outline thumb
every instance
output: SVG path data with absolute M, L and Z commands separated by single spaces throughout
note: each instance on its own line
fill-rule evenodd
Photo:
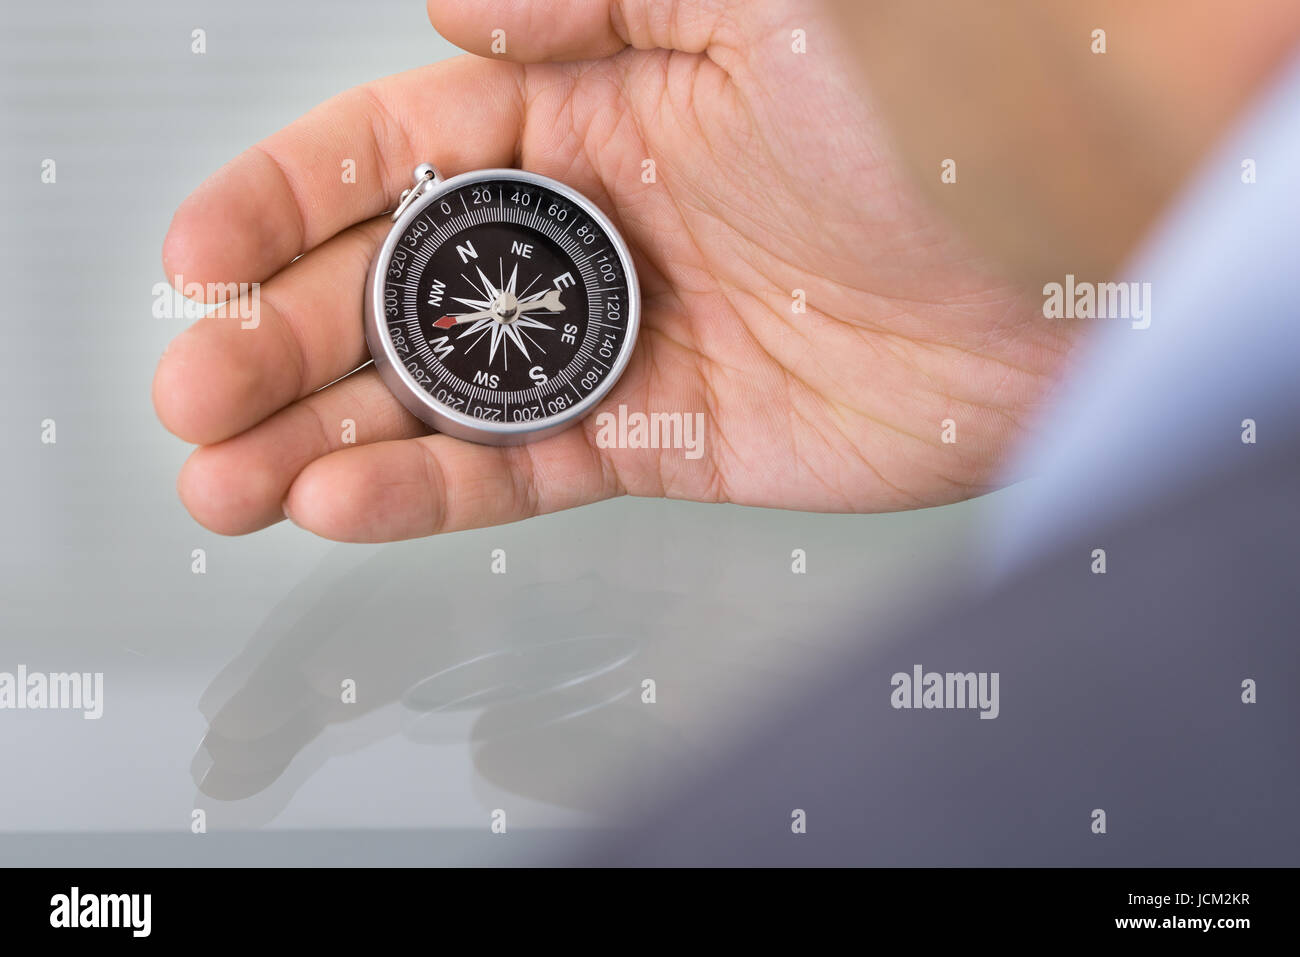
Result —
M 465 0 L 427 0 L 428 17 L 439 33 L 461 48 L 482 56 L 524 62 L 592 60 L 612 55 L 629 46 L 641 49 L 663 48 L 698 54 L 708 49 L 728 26 L 732 3 L 715 0 L 487 0 L 466 4 Z

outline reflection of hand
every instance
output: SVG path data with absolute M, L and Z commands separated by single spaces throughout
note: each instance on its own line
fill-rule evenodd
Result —
M 817 510 L 887 510 L 950 502 L 986 489 L 1001 457 L 1052 380 L 1071 342 L 904 190 L 867 104 L 849 84 L 854 71 L 833 52 L 834 26 L 795 0 L 713 3 L 588 0 L 560 5 L 430 0 L 432 19 L 448 37 L 487 58 L 465 57 L 380 80 L 337 97 L 230 162 L 178 210 L 163 249 L 167 272 L 191 282 L 263 281 L 259 328 L 208 318 L 179 337 L 161 362 L 153 388 L 159 416 L 177 435 L 202 445 L 181 471 L 180 496 L 199 521 L 220 532 L 245 533 L 280 519 L 283 504 L 297 523 L 327 537 L 378 541 L 508 521 L 626 493 Z M 513 163 L 555 177 L 596 198 L 612 213 L 637 255 L 644 296 L 641 338 L 628 369 L 603 408 L 705 414 L 704 457 L 688 461 L 680 449 L 599 449 L 594 421 L 528 447 L 484 448 L 425 430 L 387 391 L 372 368 L 335 382 L 366 360 L 360 305 L 368 262 L 391 223 L 383 217 L 415 165 L 427 160 L 449 173 Z M 791 25 L 807 31 L 808 53 L 792 52 Z M 496 28 L 504 29 L 508 53 L 495 57 L 489 48 Z M 342 159 L 356 159 L 357 183 L 341 182 Z M 344 447 L 340 422 L 354 420 L 357 446 Z M 942 421 L 957 422 L 957 443 L 941 442 Z

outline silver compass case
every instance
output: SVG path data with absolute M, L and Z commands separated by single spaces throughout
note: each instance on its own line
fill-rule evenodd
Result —
M 629 249 L 614 225 L 595 204 L 575 190 L 553 179 L 521 170 L 498 168 L 471 171 L 443 180 L 429 163 L 415 169 L 415 187 L 406 191 L 392 216 L 395 222 L 373 260 L 367 280 L 364 316 L 366 342 L 381 378 L 397 399 L 413 414 L 436 431 L 476 443 L 501 446 L 523 444 L 551 436 L 576 424 L 595 408 L 619 380 L 633 353 L 639 327 L 641 301 L 638 279 Z M 395 349 L 385 316 L 385 278 L 396 249 L 410 226 L 430 205 L 470 184 L 503 181 L 547 190 L 571 202 L 604 231 L 616 253 L 626 281 L 628 299 L 623 339 L 608 371 L 586 395 L 563 410 L 526 421 L 492 421 L 469 415 L 439 400 L 417 382 Z

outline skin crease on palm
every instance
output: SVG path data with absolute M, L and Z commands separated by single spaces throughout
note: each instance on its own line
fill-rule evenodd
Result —
M 347 541 L 384 541 L 512 521 L 625 493 L 818 511 L 869 512 L 947 504 L 988 490 L 1067 361 L 1074 334 L 1041 318 L 1041 303 L 976 256 L 901 178 L 852 64 L 832 48 L 836 27 L 814 7 L 794 2 L 665 2 L 578 0 L 563 5 L 509 0 L 473 4 L 430 0 L 433 25 L 469 55 L 371 83 L 338 96 L 227 164 L 181 205 L 163 246 L 166 275 L 192 283 L 261 281 L 261 325 L 242 330 L 237 319 L 203 319 L 169 345 L 154 380 L 155 409 L 170 431 L 199 446 L 178 477 L 181 500 L 197 520 L 217 533 L 245 534 L 285 518 L 321 536 Z M 391 222 L 383 215 L 421 161 L 434 162 L 445 175 L 494 166 L 516 166 L 556 178 L 588 195 L 610 214 L 633 249 L 644 295 L 641 332 L 632 363 L 600 408 L 705 414 L 704 457 L 689 461 L 680 450 L 599 449 L 594 418 L 539 443 L 502 450 L 431 434 L 388 393 L 375 371 L 367 362 L 361 319 L 365 270 Z M 508 56 L 491 55 L 491 33 L 506 30 Z M 808 53 L 791 51 L 791 29 L 807 31 Z M 356 159 L 357 183 L 342 183 L 343 159 Z M 356 445 L 343 444 L 343 419 L 356 422 Z M 956 421 L 957 442 L 941 441 L 944 419 Z M 641 181 L 646 158 L 656 162 L 656 183 Z M 807 312 L 791 310 L 796 288 L 806 294 Z

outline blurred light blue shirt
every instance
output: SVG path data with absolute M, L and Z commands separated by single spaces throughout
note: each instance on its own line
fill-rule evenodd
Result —
M 1137 329 L 1126 319 L 1049 319 L 1100 326 L 1080 364 L 1047 414 L 1034 446 L 1022 449 L 1009 478 L 1029 477 L 1005 495 L 993 534 L 992 571 L 1001 576 L 1012 572 L 1070 541 L 1104 545 L 1105 528 L 1183 488 L 1247 462 L 1263 446 L 1285 440 L 1300 430 L 1300 121 L 1300 58 L 1295 58 L 1212 155 L 1121 276 L 1078 276 L 1078 280 L 1151 282 L 1150 328 Z M 1256 446 L 1242 442 L 1245 419 L 1256 422 Z M 1244 182 L 1246 160 L 1254 161 L 1255 183 Z

